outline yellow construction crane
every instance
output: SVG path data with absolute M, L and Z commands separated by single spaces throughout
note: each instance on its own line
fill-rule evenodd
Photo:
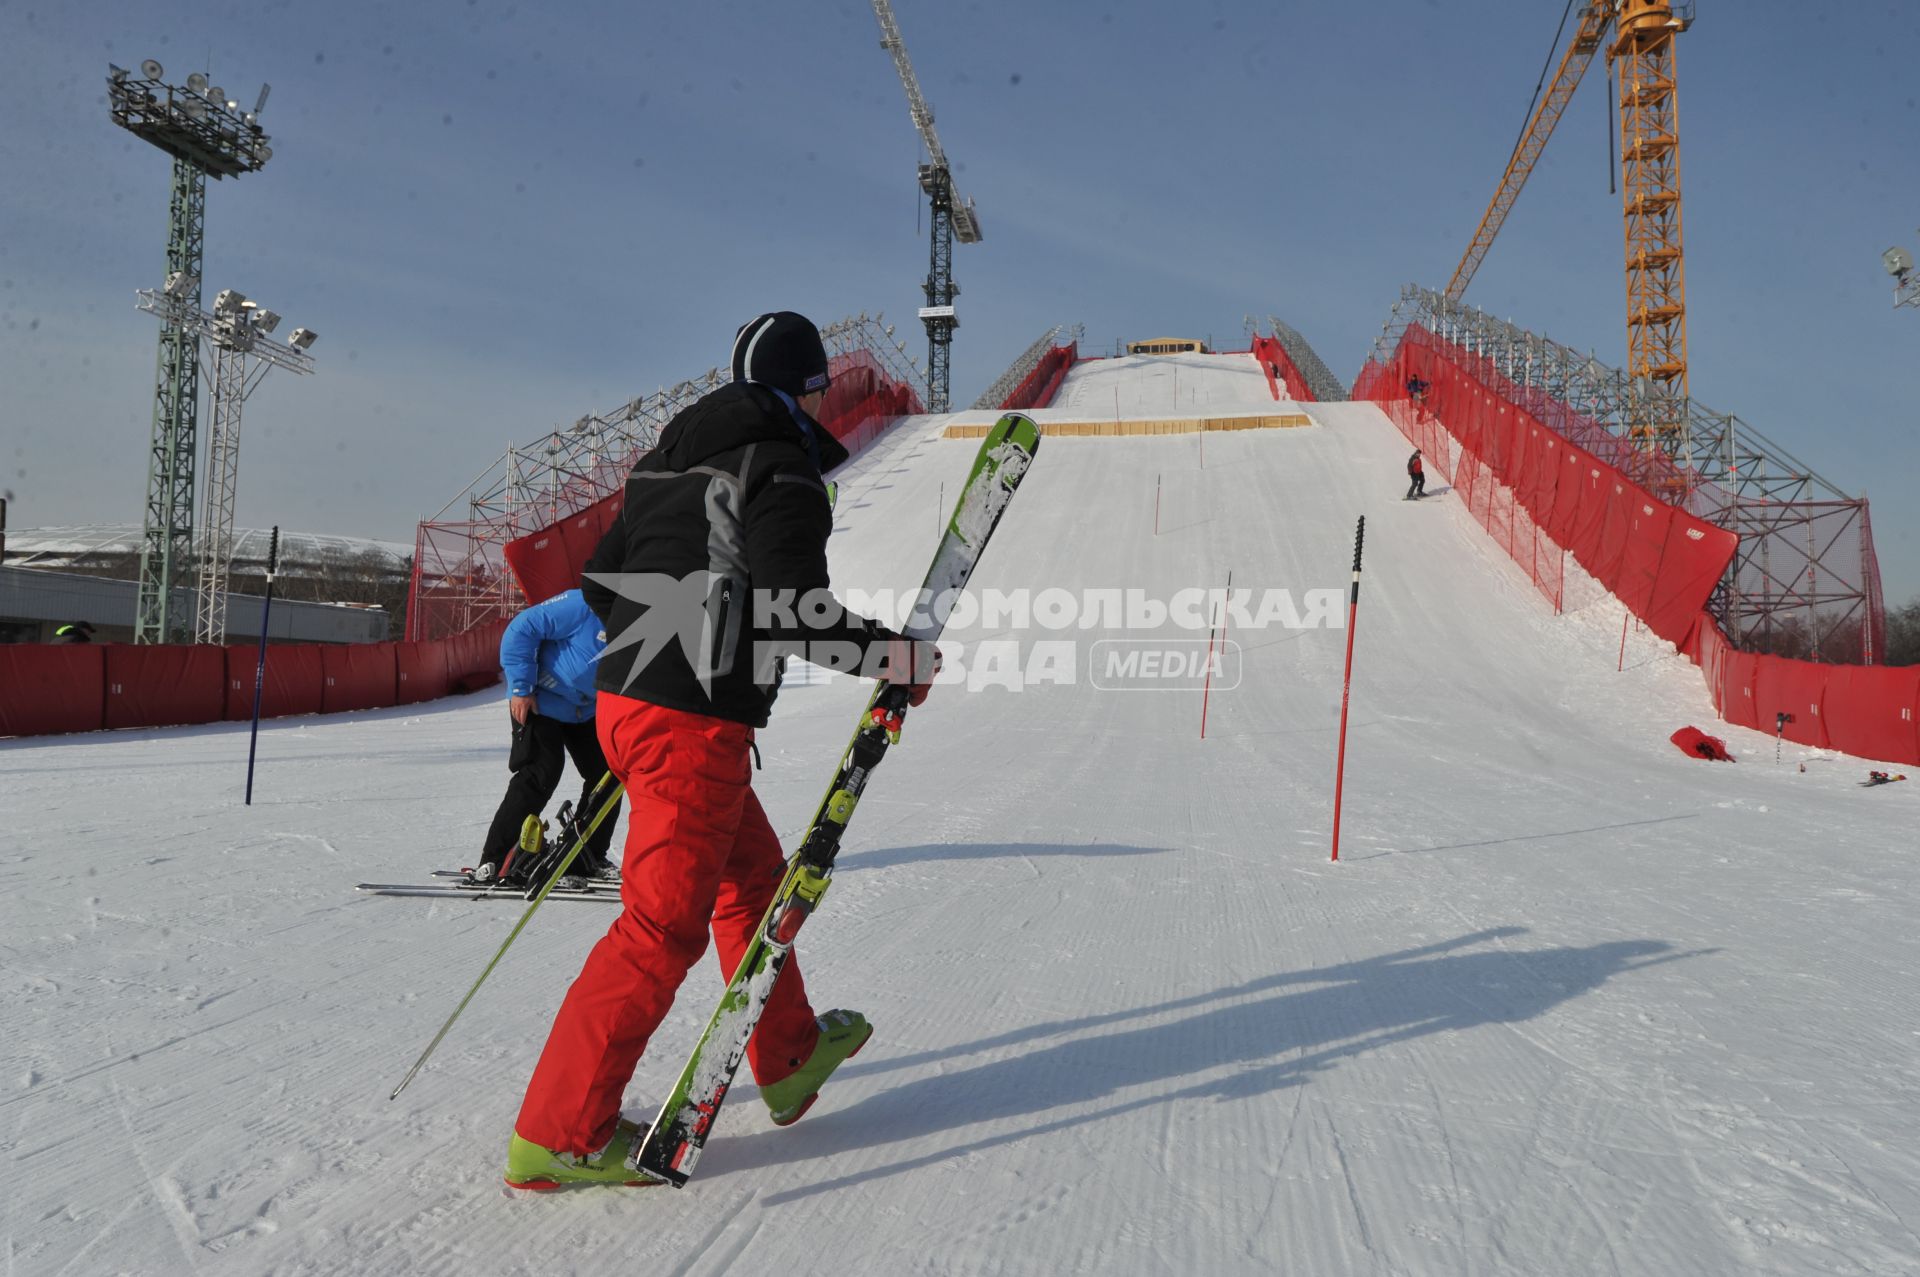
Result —
M 1629 373 L 1639 394 L 1632 432 L 1651 446 L 1672 447 L 1684 422 L 1688 379 L 1674 37 L 1691 26 L 1693 4 L 1680 0 L 1589 0 L 1581 5 L 1578 25 L 1549 87 L 1529 119 L 1492 200 L 1444 295 L 1458 301 L 1481 263 L 1596 52 L 1605 48 L 1611 73 L 1617 74 L 1622 172 Z

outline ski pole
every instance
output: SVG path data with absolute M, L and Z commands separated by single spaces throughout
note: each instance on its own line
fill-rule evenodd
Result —
M 256 673 L 245 797 L 245 805 L 250 805 L 253 786 L 258 727 L 261 709 L 270 607 L 277 564 L 278 525 L 271 532 Z
M 1203 691 L 1203 707 L 1200 728 L 1200 739 L 1205 740 L 1211 680 L 1215 659 L 1214 654 L 1216 631 L 1220 642 L 1221 659 L 1224 659 L 1225 647 L 1226 607 L 1230 605 L 1232 572 L 1227 573 L 1226 594 L 1217 626 L 1210 629 L 1209 646 Z
M 610 813 L 624 791 L 624 785 L 618 785 L 599 808 L 590 824 L 584 829 L 554 873 L 549 877 L 475 982 L 390 1096 L 395 1100 L 421 1069 L 529 921 L 586 841 Z
M 1350 607 L 1338 750 L 1331 860 L 1337 863 L 1343 794 L 1344 758 L 1347 731 L 1355 627 L 1357 619 L 1357 603 L 1360 585 L 1364 521 L 1361 515 L 1357 524 L 1350 599 Z

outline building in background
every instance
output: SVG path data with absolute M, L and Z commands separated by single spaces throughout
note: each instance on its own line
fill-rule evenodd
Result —
M 9 530 L 0 571 L 0 642 L 44 642 L 63 623 L 84 620 L 95 626 L 95 642 L 133 641 L 142 532 L 138 524 L 94 524 Z M 270 640 L 345 643 L 383 641 L 403 633 L 412 547 L 367 539 L 282 531 Z M 268 531 L 237 530 L 230 578 L 229 611 L 233 640 L 258 630 L 259 597 L 264 594 Z M 185 607 L 192 611 L 191 589 L 184 589 Z

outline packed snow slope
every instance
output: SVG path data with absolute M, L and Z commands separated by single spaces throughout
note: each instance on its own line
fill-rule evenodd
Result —
M 799 1125 L 778 1130 L 743 1079 L 690 1187 L 515 1195 L 499 1181 L 510 1124 L 555 1006 L 612 911 L 591 902 L 545 906 L 410 1089 L 386 1096 L 516 921 L 517 907 L 360 896 L 352 884 L 470 863 L 505 782 L 506 716 L 497 692 L 412 709 L 265 724 L 254 806 L 243 807 L 244 725 L 0 743 L 9 840 L 0 855 L 0 1108 L 6 1273 L 539 1274 L 1691 1274 L 1920 1273 L 1920 1000 L 1914 996 L 1917 783 L 1861 789 L 1866 765 L 1714 725 L 1697 671 L 1633 632 L 1619 673 L 1620 609 L 1598 594 L 1558 618 L 1448 496 L 1403 502 L 1405 443 L 1370 405 L 1306 405 L 1311 427 L 1137 439 L 1049 438 L 975 579 L 997 591 L 1134 589 L 1155 600 L 1203 587 L 1339 594 L 1336 625 L 1234 622 L 1201 740 L 1202 694 L 1095 666 L 1094 642 L 1191 641 L 1195 632 L 979 620 L 950 634 L 958 682 L 937 689 L 866 791 L 830 893 L 800 944 L 816 1005 L 861 1008 L 878 1031 Z M 842 587 L 911 589 L 975 449 L 926 417 L 905 422 L 843 474 L 833 568 Z M 1245 356 L 1104 360 L 1075 371 L 1050 419 L 1272 410 L 1263 379 Z M 784 837 L 799 834 L 865 693 L 839 679 L 790 687 L 765 733 L 757 786 Z M 692 977 L 626 1095 L 629 1114 L 650 1118 L 719 988 L 711 956 Z M 1340 863 L 1328 861 L 1353 530 L 1367 516 Z M 1013 641 L 1019 667 L 1045 642 L 1072 642 L 1071 679 L 968 688 L 985 644 Z M 1688 760 L 1665 738 L 1690 721 L 1730 737 L 1737 766 Z

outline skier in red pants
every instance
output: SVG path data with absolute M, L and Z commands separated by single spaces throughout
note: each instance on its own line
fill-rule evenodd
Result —
M 599 741 L 630 802 L 628 837 L 622 855 L 622 912 L 566 994 L 516 1120 L 505 1179 L 516 1188 L 646 1181 L 624 1163 L 643 1131 L 618 1113 L 624 1089 L 685 976 L 704 951 L 711 928 L 725 980 L 747 947 L 783 873 L 782 849 L 750 785 L 755 728 L 765 726 L 787 654 L 908 683 L 919 705 L 937 668 L 937 652 L 843 609 L 829 593 L 825 548 L 833 517 L 824 475 L 847 458 L 846 450 L 815 420 L 829 381 L 827 357 L 814 324 L 795 312 L 761 315 L 736 334 L 731 381 L 677 415 L 628 477 L 622 511 L 586 565 L 583 594 L 610 636 L 597 676 Z M 872 1029 L 858 1011 L 830 1011 L 816 1019 L 796 960 L 788 960 L 748 1045 L 747 1060 L 776 1125 L 798 1120 L 835 1068 L 864 1044 Z

